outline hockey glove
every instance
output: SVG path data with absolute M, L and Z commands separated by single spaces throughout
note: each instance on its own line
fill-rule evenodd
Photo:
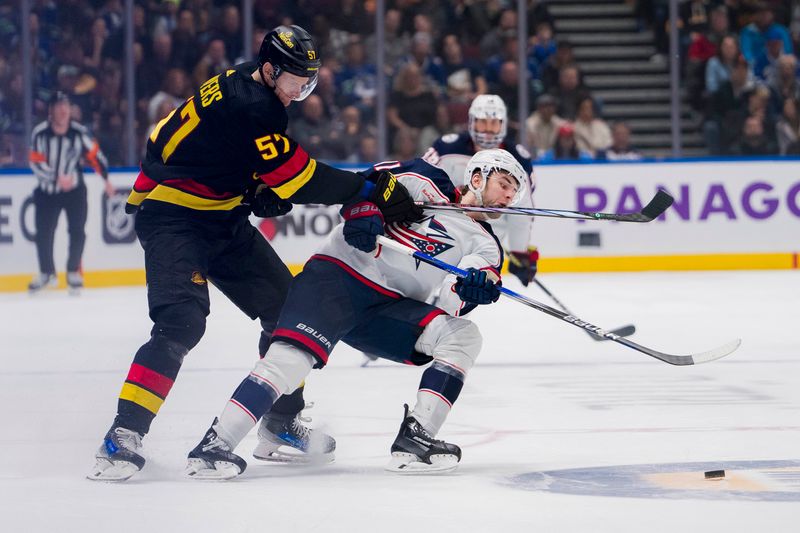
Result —
M 530 246 L 526 251 L 509 253 L 509 263 L 508 267 L 509 271 L 519 279 L 523 285 L 527 287 L 530 282 L 534 279 L 538 269 L 537 265 L 539 257 L 538 249 L 534 246 Z
M 360 202 L 342 207 L 340 213 L 345 221 L 343 231 L 345 241 L 350 245 L 364 252 L 372 252 L 376 247 L 376 236 L 384 234 L 383 226 L 384 220 L 380 210 L 374 203 L 368 202 Z
M 376 205 L 380 210 L 386 223 L 401 222 L 415 222 L 421 219 L 423 215 L 422 208 L 417 206 L 406 188 L 396 178 L 393 174 L 387 171 L 374 171 L 366 180 L 376 183 L 369 196 L 368 201 Z
M 487 277 L 487 272 L 473 268 L 468 268 L 468 276 L 458 279 L 454 287 L 454 290 L 461 300 L 467 303 L 479 305 L 487 304 L 495 302 L 499 299 L 500 294 L 499 285 Z
M 264 184 L 259 184 L 256 188 L 251 188 L 245 196 L 243 202 L 250 205 L 252 213 L 258 217 L 263 218 L 268 218 L 280 216 L 287 214 L 293 207 L 292 203 L 279 197 L 271 188 Z

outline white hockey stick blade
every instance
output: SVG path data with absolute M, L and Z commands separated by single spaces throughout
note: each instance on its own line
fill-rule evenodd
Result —
M 232 463 L 224 461 L 214 461 L 214 468 L 210 468 L 206 462 L 202 459 L 190 458 L 185 471 L 186 475 L 194 479 L 216 481 L 228 480 L 237 477 L 241 472 L 238 466 Z
M 110 482 L 123 482 L 130 478 L 139 471 L 139 468 L 127 461 L 119 461 L 113 462 L 105 458 L 98 457 L 96 465 L 90 473 L 86 476 L 88 480 Z
M 693 354 L 692 357 L 694 364 L 701 364 L 723 358 L 736 350 L 741 344 L 741 339 L 737 339 L 717 348 L 697 354 Z
M 430 464 L 419 461 L 415 455 L 398 452 L 394 452 L 389 463 L 385 466 L 385 470 L 391 472 L 406 475 L 421 475 L 440 474 L 450 472 L 457 468 L 459 460 L 455 455 L 432 455 Z

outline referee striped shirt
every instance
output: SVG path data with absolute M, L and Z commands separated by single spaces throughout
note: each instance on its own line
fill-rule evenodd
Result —
M 84 185 L 83 168 L 81 162 L 82 157 L 104 179 L 108 180 L 108 167 L 106 158 L 100 150 L 98 142 L 91 135 L 86 127 L 72 120 L 65 134 L 57 135 L 50 126 L 49 121 L 44 121 L 36 126 L 32 133 L 31 150 L 29 158 L 30 166 L 39 183 L 38 188 L 46 194 L 52 194 L 64 192 L 59 186 L 57 181 L 58 175 L 74 175 L 77 179 L 75 186 Z

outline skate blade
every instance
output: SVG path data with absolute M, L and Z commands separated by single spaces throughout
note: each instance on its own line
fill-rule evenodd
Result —
M 415 475 L 438 474 L 454 471 L 457 468 L 459 460 L 455 455 L 437 455 L 431 456 L 431 464 L 426 463 L 419 461 L 416 455 L 398 452 L 394 452 L 390 461 L 384 468 L 387 471 L 407 475 Z
M 308 465 L 322 465 L 334 462 L 335 456 L 333 452 L 325 454 L 309 454 L 287 446 L 278 446 L 277 448 L 260 444 L 253 450 L 253 457 L 261 461 L 285 464 Z
M 135 465 L 127 461 L 113 461 L 103 458 L 98 458 L 97 463 L 91 473 L 85 477 L 90 480 L 109 482 L 120 482 L 125 481 L 133 476 L 140 469 Z
M 227 480 L 237 477 L 241 472 L 238 466 L 232 463 L 224 461 L 215 461 L 213 467 L 209 467 L 208 463 L 202 459 L 190 458 L 184 472 L 188 476 L 195 479 L 216 481 Z

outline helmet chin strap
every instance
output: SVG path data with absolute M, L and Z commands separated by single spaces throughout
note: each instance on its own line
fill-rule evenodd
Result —
M 272 73 L 270 77 L 273 83 L 272 87 L 268 84 L 263 72 L 264 63 L 259 66 L 259 74 L 262 82 L 265 86 L 274 90 L 277 86 L 277 77 L 280 75 L 279 68 L 272 65 Z

